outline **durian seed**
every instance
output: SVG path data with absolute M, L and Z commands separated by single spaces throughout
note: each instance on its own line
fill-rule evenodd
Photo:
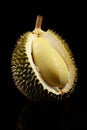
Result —
M 44 39 L 46 38 L 38 37 L 33 41 L 32 46 L 33 57 L 36 67 L 37 65 L 39 69 L 42 76 L 45 81 L 47 81 L 48 84 L 52 86 L 58 86 L 59 88 L 63 88 L 66 84 L 67 83 L 69 74 L 67 66 L 64 61 L 62 57 L 60 55 L 56 50 L 56 49 L 52 47 L 50 43 L 46 40 Z

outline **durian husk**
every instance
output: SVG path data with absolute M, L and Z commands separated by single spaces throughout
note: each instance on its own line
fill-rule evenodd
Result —
M 51 101 L 53 100 L 53 101 L 55 100 L 56 101 L 60 99 L 65 99 L 69 97 L 73 91 L 74 89 L 75 83 L 77 79 L 76 73 L 77 71 L 76 66 L 75 68 L 75 72 L 74 70 L 75 75 L 73 84 L 69 91 L 66 93 L 57 95 L 46 89 L 44 89 L 44 87 L 40 82 L 35 74 L 35 72 L 33 70 L 26 53 L 26 45 L 29 35 L 32 32 L 27 32 L 21 36 L 20 37 L 18 40 L 12 55 L 11 65 L 12 75 L 14 82 L 17 87 L 21 93 L 22 93 L 28 98 L 32 100 L 33 100 L 37 101 L 35 100 L 47 99 Z M 68 51 L 69 52 L 74 66 L 75 66 L 75 65 L 74 60 L 73 60 L 71 52 L 70 52 L 68 47 L 64 42 L 66 41 L 63 41 L 65 47 Z

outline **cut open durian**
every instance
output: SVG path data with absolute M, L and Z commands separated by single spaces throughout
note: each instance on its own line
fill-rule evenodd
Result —
M 11 66 L 13 79 L 16 85 L 21 92 L 29 98 L 34 100 L 39 99 L 43 97 L 47 97 L 50 98 L 50 97 L 54 98 L 59 99 L 59 97 L 63 97 L 65 94 L 67 98 L 71 92 L 72 93 L 73 92 L 77 76 L 77 68 L 75 64 L 75 61 L 72 55 L 71 51 L 68 46 L 66 42 L 57 34 L 50 30 L 44 31 L 41 29 L 42 19 L 44 17 L 40 16 L 37 16 L 35 28 L 32 32 L 27 32 L 20 37 L 17 42 L 17 44 L 14 50 L 12 55 Z

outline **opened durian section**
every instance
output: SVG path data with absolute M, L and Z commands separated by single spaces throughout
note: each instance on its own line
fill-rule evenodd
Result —
M 41 28 L 42 22 L 43 17 L 38 15 L 36 20 L 35 29 L 31 32 L 27 32 L 21 36 L 18 40 L 12 55 L 11 66 L 13 79 L 15 83 L 15 84 L 21 92 L 29 98 L 32 99 L 37 100 L 37 98 L 40 99 L 44 96 L 45 97 L 51 98 L 60 99 L 60 97 L 64 97 L 65 94 L 68 98 L 71 92 L 72 93 L 74 89 L 76 80 L 77 80 L 77 69 L 74 58 L 70 49 L 66 41 L 53 31 L 49 29 L 47 31 L 43 31 Z

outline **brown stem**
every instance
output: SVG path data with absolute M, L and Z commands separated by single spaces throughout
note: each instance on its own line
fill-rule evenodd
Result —
M 35 28 L 40 28 L 41 29 L 42 22 L 43 18 L 43 16 L 37 15 L 36 24 L 35 23 Z

